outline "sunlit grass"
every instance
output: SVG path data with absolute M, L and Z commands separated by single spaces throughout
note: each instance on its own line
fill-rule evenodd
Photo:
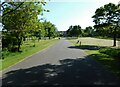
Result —
M 34 48 L 34 43 L 32 41 L 28 41 L 24 43 L 23 44 L 21 47 L 22 52 L 14 52 L 16 53 L 10 52 L 3 52 L 4 54 L 4 60 L 2 60 L 2 68 L 0 68 L 0 70 L 2 70 L 18 62 L 19 61 L 20 61 L 25 58 L 36 53 L 37 52 L 42 50 L 50 46 L 51 45 L 52 45 L 58 41 L 57 39 L 52 39 L 54 40 L 42 40 L 38 42 L 38 41 L 35 42 L 35 46 Z M 1 66 L 1 62 L 0 64 Z
M 84 45 L 89 45 L 102 46 L 109 46 L 107 47 L 113 46 L 113 40 L 103 39 L 93 38 L 89 37 L 85 37 L 83 38 L 79 38 L 75 40 L 77 43 L 77 40 L 81 41 L 81 44 Z M 116 42 L 118 43 L 118 41 Z M 118 46 L 118 44 L 116 45 Z
M 120 69 L 119 67 L 120 63 L 119 65 L 120 61 L 118 60 L 117 60 L 114 58 L 108 55 L 101 53 L 100 52 L 95 54 L 93 51 L 93 54 L 91 50 L 91 55 L 90 55 L 95 61 L 99 62 L 104 65 L 105 68 L 110 71 L 119 76 L 120 76 Z M 87 52 L 88 54 L 90 53 L 88 52 Z

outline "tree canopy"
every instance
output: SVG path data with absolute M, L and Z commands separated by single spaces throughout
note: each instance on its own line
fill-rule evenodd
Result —
M 120 31 L 118 27 L 119 27 L 118 24 L 118 23 L 120 19 L 120 10 L 119 6 L 112 3 L 108 3 L 110 4 L 107 4 L 97 9 L 96 8 L 95 15 L 91 18 L 93 18 L 93 22 L 95 22 L 95 26 L 94 27 L 99 34 L 104 36 L 107 35 L 105 36 L 110 36 L 114 38 L 114 42 L 113 46 L 116 46 L 116 38 L 118 34 L 117 32 Z
M 67 31 L 67 35 L 71 37 L 73 36 L 76 37 L 80 37 L 78 36 L 82 35 L 82 33 L 81 26 L 79 25 L 72 26 L 72 24 Z
M 91 27 L 93 26 L 89 26 L 85 28 L 84 31 L 84 36 L 86 36 L 90 37 L 94 36 L 94 32 L 95 33 L 93 28 Z
M 51 37 L 55 37 L 55 32 L 57 32 L 55 25 L 50 22 L 40 22 L 40 19 L 38 19 L 38 15 L 43 15 L 43 11 L 48 11 L 43 8 L 43 5 L 47 4 L 44 2 L 8 2 L 3 4 L 3 8 L 2 23 L 4 27 L 2 31 L 3 33 L 3 49 L 4 47 L 6 48 L 10 51 L 15 51 L 16 47 L 18 52 L 19 50 L 20 52 L 20 47 L 22 43 L 22 42 L 27 36 L 36 37 L 40 39 L 42 38 L 40 37 L 48 36 L 49 38 Z M 9 44 L 8 42 L 9 40 Z

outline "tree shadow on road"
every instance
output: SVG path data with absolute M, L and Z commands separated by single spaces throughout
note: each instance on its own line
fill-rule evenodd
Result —
M 105 46 L 101 46 L 91 45 L 80 45 L 78 46 L 70 46 L 67 48 L 76 49 L 89 50 L 99 50 L 101 48 L 107 48 Z
M 120 53 L 120 49 L 118 48 L 113 48 L 106 46 L 102 46 L 88 45 L 80 45 L 76 46 L 73 46 L 67 47 L 71 49 L 76 49 L 89 50 L 89 52 L 92 54 L 88 56 L 90 56 L 96 60 L 98 62 L 104 65 L 104 68 L 105 66 L 107 70 L 109 70 L 119 76 L 117 77 L 120 77 L 120 67 L 119 69 L 120 63 L 120 57 L 119 59 Z M 92 52 L 93 50 L 93 54 Z
M 6 76 L 3 76 L 2 83 L 3 81 L 3 86 L 9 85 L 10 86 L 15 86 L 19 85 L 20 87 L 22 86 L 29 85 L 111 85 L 120 84 L 117 82 L 119 82 L 118 80 L 112 73 L 108 72 L 102 68 L 102 66 L 91 60 L 89 60 L 88 55 L 86 58 L 82 58 L 70 59 L 59 60 L 60 64 L 61 65 L 58 65 L 46 64 L 33 67 L 25 69 L 21 69 L 12 71 L 5 73 Z

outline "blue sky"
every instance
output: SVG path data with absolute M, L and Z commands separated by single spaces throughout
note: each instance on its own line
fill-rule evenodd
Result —
M 60 31 L 64 31 L 68 29 L 70 25 L 80 25 L 83 29 L 88 26 L 92 26 L 94 25 L 93 20 L 91 17 L 93 16 L 96 9 L 102 6 L 111 2 L 112 3 L 118 4 L 118 3 L 120 0 L 49 0 L 51 1 L 47 0 L 45 1 L 49 1 L 44 8 L 50 10 L 50 12 L 46 13 L 48 12 L 44 12 L 43 18 L 47 19 L 47 20 L 52 22 L 52 23 L 56 25 L 57 29 Z M 2 29 L 0 26 L 0 30 Z M 41 18 L 41 16 L 38 17 Z M 5 0 L 1 0 L 3 1 Z
M 47 9 L 51 11 L 47 13 L 48 12 L 44 12 L 44 13 L 43 17 L 49 21 L 50 21 L 54 24 L 55 24 L 58 30 L 60 31 L 64 31 L 68 29 L 70 25 L 80 25 L 83 29 L 88 26 L 92 26 L 94 25 L 93 20 L 91 17 L 93 16 L 96 9 L 102 6 L 111 2 L 117 4 L 118 4 L 119 0 L 52 0 L 46 4 L 45 9 Z

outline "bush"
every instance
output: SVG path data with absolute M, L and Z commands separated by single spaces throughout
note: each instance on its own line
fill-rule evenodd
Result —
M 18 42 L 17 38 L 10 36 L 4 36 L 2 39 L 2 48 L 5 49 L 6 49 L 7 47 L 8 51 L 15 50 L 13 49 L 17 46 Z

